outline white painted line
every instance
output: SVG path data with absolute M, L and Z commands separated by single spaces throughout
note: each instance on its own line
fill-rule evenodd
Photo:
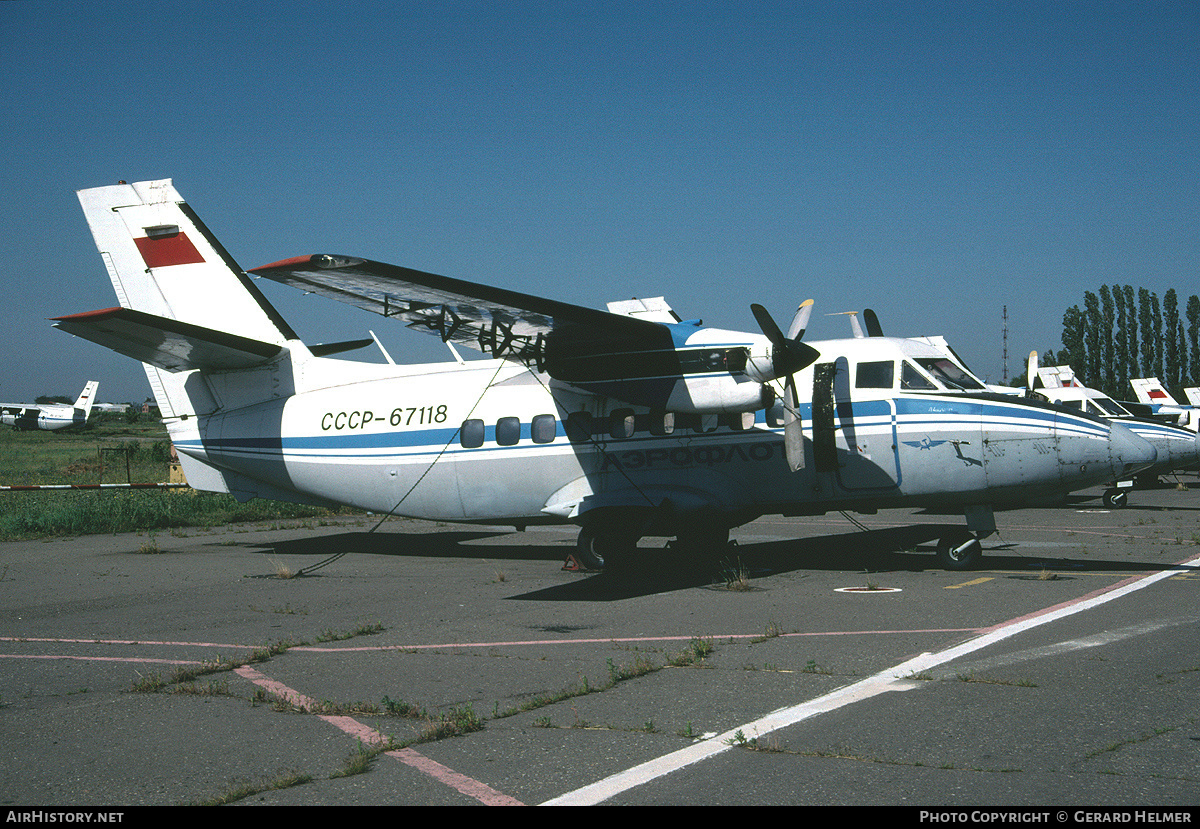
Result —
M 1200 555 L 1172 567 L 1148 576 L 1132 578 L 1066 603 L 995 626 L 980 636 L 938 653 L 923 654 L 868 678 L 810 701 L 779 710 L 719 735 L 647 762 L 547 801 L 540 805 L 595 805 L 623 792 L 732 749 L 739 735 L 749 740 L 827 712 L 894 690 L 908 690 L 919 685 L 908 678 L 1038 626 L 1093 608 L 1151 585 L 1176 574 L 1176 567 L 1197 567 Z

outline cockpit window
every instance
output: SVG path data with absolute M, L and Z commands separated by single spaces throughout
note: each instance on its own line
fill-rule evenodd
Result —
M 948 388 L 954 390 L 984 390 L 985 388 L 981 383 L 961 369 L 958 365 L 948 358 L 918 358 L 917 363 L 927 371 L 933 377 Z
M 1091 398 L 1091 401 L 1108 416 L 1117 417 L 1128 417 L 1132 415 L 1116 402 L 1110 398 L 1105 397 Z
M 894 361 L 874 361 L 857 363 L 855 383 L 857 388 L 868 389 L 891 389 L 893 385 L 894 369 Z
M 912 390 L 917 391 L 936 390 L 937 387 L 926 378 L 908 361 L 903 361 L 901 371 L 901 386 L 902 390 Z

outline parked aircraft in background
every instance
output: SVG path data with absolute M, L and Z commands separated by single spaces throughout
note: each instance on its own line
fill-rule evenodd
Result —
M 1175 423 L 1196 432 L 1200 430 L 1200 388 L 1184 389 L 1192 405 L 1178 403 L 1164 387 L 1158 377 L 1145 378 L 1131 379 L 1130 383 L 1139 402 L 1149 406 L 1153 414 L 1172 418 Z
M 98 387 L 98 381 L 88 381 L 74 405 L 58 404 L 0 404 L 0 424 L 10 426 L 18 430 L 33 430 L 38 429 L 55 431 L 82 425 L 87 421 L 95 401 L 95 394 Z
M 615 302 L 607 312 L 349 256 L 306 255 L 252 270 L 253 274 L 353 304 L 498 359 L 414 365 L 368 363 L 318 356 L 297 336 L 166 179 L 83 190 L 78 195 L 122 307 L 57 318 L 55 326 L 142 361 L 188 479 L 195 488 L 289 501 L 348 504 L 378 512 L 436 520 L 513 525 L 572 521 L 581 528 L 575 555 L 588 567 L 634 561 L 639 538 L 666 537 L 695 550 L 724 547 L 730 529 L 764 515 L 804 515 L 926 505 L 961 508 L 968 523 L 939 540 L 938 557 L 946 568 L 970 568 L 982 554 L 979 539 L 995 531 L 993 506 L 1013 505 L 1129 477 L 1157 460 L 1153 445 L 1112 421 L 1042 403 L 996 395 L 936 347 L 883 335 L 868 321 L 870 336 L 806 343 L 803 336 L 813 304 L 803 303 L 785 334 L 761 305 L 750 306 L 761 333 L 719 330 L 681 319 L 662 299 Z
M 1170 424 L 1154 418 L 1139 418 L 1120 403 L 1097 390 L 1087 388 L 1076 377 L 1070 366 L 1037 368 L 1031 392 L 1055 404 L 1104 417 L 1119 419 L 1122 424 L 1155 445 L 1158 459 L 1155 464 L 1139 473 L 1138 478 L 1144 480 L 1175 472 L 1195 470 L 1200 467 L 1200 434 L 1183 427 Z M 1132 480 L 1106 492 L 1105 499 L 1110 506 L 1124 506 L 1126 499 L 1126 492 Z M 1036 351 L 1030 355 L 1030 365 L 1036 368 Z

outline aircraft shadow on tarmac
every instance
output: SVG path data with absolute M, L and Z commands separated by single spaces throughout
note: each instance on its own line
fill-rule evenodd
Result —
M 717 553 L 694 555 L 666 547 L 640 546 L 637 560 L 626 567 L 600 573 L 581 572 L 575 581 L 509 597 L 513 600 L 560 601 L 614 601 L 691 588 L 769 590 L 754 580 L 791 572 L 810 571 L 857 573 L 918 572 L 940 568 L 933 554 L 938 537 L 960 524 L 923 524 L 912 526 L 733 545 Z M 429 557 L 496 561 L 511 560 L 563 562 L 571 549 L 560 544 L 481 544 L 485 539 L 511 536 L 509 532 L 459 530 L 433 533 L 345 533 L 289 540 L 267 545 L 247 544 L 269 554 L 321 558 L 347 554 L 385 555 L 398 558 Z M 1133 572 L 1163 570 L 1164 564 L 1123 560 L 1091 560 L 1008 554 L 1013 547 L 993 537 L 985 546 L 983 569 L 1035 574 L 1046 569 L 1068 579 L 1071 573 Z

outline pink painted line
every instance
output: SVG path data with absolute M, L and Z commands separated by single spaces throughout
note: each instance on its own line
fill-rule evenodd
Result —
M 408 748 L 385 753 L 459 791 L 489 806 L 523 806 L 522 802 L 495 790 L 485 784 L 454 771 L 443 765 Z
M 492 788 L 481 782 L 453 770 L 409 748 L 384 752 L 384 753 L 426 774 L 441 783 L 486 805 L 495 806 L 522 806 L 521 802 Z M 235 673 L 296 704 L 311 707 L 316 701 L 249 667 L 245 666 L 235 669 Z M 323 720 L 369 745 L 387 743 L 388 737 L 348 716 L 317 715 Z

